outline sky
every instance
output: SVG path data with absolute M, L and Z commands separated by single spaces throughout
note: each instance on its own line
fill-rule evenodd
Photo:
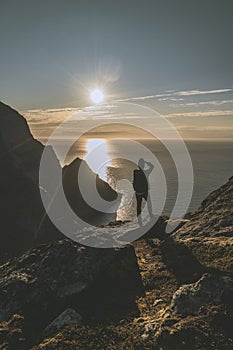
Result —
M 91 103 L 89 96 L 91 89 L 98 87 L 104 89 L 106 96 L 106 102 L 110 104 L 119 101 L 141 104 L 154 109 L 165 116 L 188 138 L 223 138 L 232 139 L 233 135 L 233 47 L 232 43 L 233 31 L 233 0 L 130 0 L 126 1 L 100 0 L 35 0 L 1 0 L 0 23 L 0 40 L 1 44 L 0 65 L 0 100 L 21 111 L 27 118 L 32 129 L 36 136 L 44 140 L 60 120 L 68 117 L 74 111 L 85 110 Z

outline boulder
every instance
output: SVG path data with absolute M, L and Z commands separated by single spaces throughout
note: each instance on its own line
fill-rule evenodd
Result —
M 64 240 L 48 245 L 43 245 L 30 251 L 0 267 L 0 320 L 9 319 L 13 314 L 22 312 L 28 320 L 36 321 L 44 327 L 66 308 L 71 307 L 80 311 L 83 316 L 88 317 L 93 315 L 101 319 L 104 309 L 115 310 L 124 310 L 123 304 L 129 307 L 130 303 L 134 303 L 135 297 L 143 294 L 143 288 L 134 248 L 130 245 L 115 249 L 101 249 L 85 247 L 68 240 Z
M 46 327 L 44 332 L 47 334 L 50 333 L 57 332 L 64 328 L 66 326 L 79 323 L 82 319 L 81 315 L 80 315 L 74 310 L 70 308 L 68 308 L 63 312 L 53 321 Z
M 185 316 L 191 314 L 198 314 L 201 307 L 210 304 L 218 304 L 223 302 L 227 302 L 232 299 L 233 293 L 233 279 L 229 277 L 222 277 L 216 276 L 209 274 L 205 274 L 195 283 L 189 284 L 181 286 L 174 294 L 172 299 L 171 306 L 172 310 L 176 313 Z

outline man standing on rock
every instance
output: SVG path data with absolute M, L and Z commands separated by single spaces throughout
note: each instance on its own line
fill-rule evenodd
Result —
M 148 211 L 151 219 L 153 218 L 152 207 L 151 201 L 149 193 L 149 187 L 148 178 L 152 171 L 154 167 L 152 163 L 148 162 L 147 162 L 142 158 L 140 158 L 138 164 L 138 169 L 134 169 L 133 182 L 133 187 L 136 195 L 137 207 L 137 212 L 138 222 L 140 226 L 142 226 L 141 209 L 142 201 L 143 197 L 147 202 Z M 145 169 L 145 166 L 147 166 L 147 169 Z

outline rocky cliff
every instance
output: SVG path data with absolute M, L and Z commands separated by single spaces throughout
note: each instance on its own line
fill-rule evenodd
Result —
M 1 223 L 0 245 L 1 261 L 5 260 L 4 256 L 12 256 L 21 252 L 39 243 L 51 242 L 62 237 L 60 233 L 55 226 L 51 223 L 46 214 L 41 200 L 39 188 L 39 169 L 41 157 L 44 150 L 44 146 L 32 136 L 25 118 L 12 108 L 0 102 L 0 159 L 1 163 L 0 182 L 0 190 L 1 196 L 0 201 Z M 78 170 L 81 160 L 77 159 L 74 163 L 64 168 L 64 190 L 67 196 L 68 201 L 72 203 L 73 210 L 77 213 L 81 212 L 82 216 L 85 220 L 94 221 L 99 223 L 103 223 L 103 214 L 91 208 L 83 200 L 79 190 L 76 184 Z M 116 199 L 116 194 L 110 187 L 110 186 L 100 179 L 86 166 L 87 182 L 90 177 L 97 178 L 97 187 L 101 195 L 109 200 Z M 61 170 L 59 162 L 51 146 L 46 147 L 50 162 L 54 169 Z M 116 217 L 110 214 L 105 220 L 110 221 Z M 52 198 L 55 193 L 48 193 Z M 51 189 L 55 191 L 54 185 Z M 51 178 L 51 183 L 55 180 Z
M 222 270 L 232 272 L 233 266 L 233 257 L 232 253 L 233 237 L 233 217 L 232 213 L 233 203 L 233 175 L 227 183 L 214 191 L 203 201 L 199 209 L 193 213 L 187 216 L 187 220 L 183 226 L 175 232 L 172 236 L 176 241 L 187 245 L 203 264 L 221 269 Z

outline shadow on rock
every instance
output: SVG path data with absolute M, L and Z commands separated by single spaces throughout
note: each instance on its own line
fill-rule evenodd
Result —
M 207 270 L 197 259 L 192 253 L 191 250 L 184 244 L 176 241 L 171 237 L 169 237 L 161 243 L 161 249 L 163 260 L 169 270 L 174 274 L 176 278 L 179 283 L 190 283 L 195 281 L 201 277 L 203 273 L 207 271 Z
M 167 224 L 166 219 L 160 216 L 154 216 L 152 220 L 145 225 L 129 231 L 125 234 L 119 239 L 123 242 L 131 242 L 143 239 L 151 239 L 156 238 L 162 241 L 168 237 L 168 233 L 167 235 L 166 230 Z
M 65 240 L 49 245 L 41 246 L 26 253 L 19 258 L 10 261 L 0 268 L 0 321 L 8 320 L 17 313 L 24 315 L 28 330 L 35 336 L 67 308 L 72 308 L 81 315 L 83 319 L 92 322 L 118 320 L 128 315 L 136 315 L 138 311 L 135 300 L 139 296 L 143 295 L 143 287 L 135 253 L 133 246 L 129 245 L 118 249 L 100 249 L 84 247 L 71 241 Z

